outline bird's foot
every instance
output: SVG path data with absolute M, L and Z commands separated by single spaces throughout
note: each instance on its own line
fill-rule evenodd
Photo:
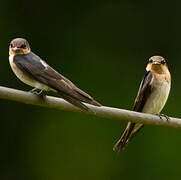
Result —
M 164 117 L 168 123 L 170 119 L 167 115 L 163 114 L 157 114 L 155 115 L 159 116 L 159 117 L 162 121 Z
M 42 90 L 38 91 L 40 89 L 37 88 L 35 88 L 29 91 L 29 92 L 39 96 L 42 97 L 43 97 L 47 94 L 44 93 L 46 92 Z
M 33 93 L 35 93 L 36 94 L 38 90 L 38 88 L 34 88 L 28 92 Z

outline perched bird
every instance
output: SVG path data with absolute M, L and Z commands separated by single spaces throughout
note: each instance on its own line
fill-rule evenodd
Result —
M 139 112 L 154 114 L 161 116 L 160 112 L 163 108 L 168 98 L 171 86 L 171 76 L 166 62 L 164 58 L 160 56 L 154 56 L 150 58 L 146 68 L 147 72 L 146 74 L 143 78 L 141 82 L 139 90 L 136 98 L 134 104 L 133 110 Z M 113 150 L 122 150 L 136 134 L 143 126 L 143 124 L 128 122 L 127 126 L 121 137 L 114 147 Z
M 33 87 L 36 87 L 30 92 L 33 92 L 41 95 L 44 91 L 52 91 L 58 94 L 58 96 L 64 99 L 74 105 L 84 110 L 89 111 L 89 109 L 86 105 L 81 102 L 83 102 L 97 106 L 101 106 L 101 104 L 100 104 L 94 100 L 91 96 L 84 92 L 73 84 L 73 83 L 62 75 L 57 72 L 38 56 L 32 52 L 31 51 L 29 44 L 25 39 L 21 38 L 17 38 L 13 40 L 12 40 L 9 47 L 9 59 L 10 65 L 13 71 L 18 78 L 23 82 Z M 40 90 L 39 94 L 37 90 Z

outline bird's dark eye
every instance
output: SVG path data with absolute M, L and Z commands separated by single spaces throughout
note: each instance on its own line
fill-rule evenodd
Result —
M 150 58 L 149 63 L 152 63 L 154 61 L 151 59 Z
M 26 47 L 26 45 L 24 44 L 19 47 L 25 49 Z
M 10 44 L 10 48 L 14 47 L 13 46 L 13 44 Z
M 166 64 L 165 60 L 164 60 L 160 62 L 162 63 L 160 64 L 164 64 L 162 65 Z

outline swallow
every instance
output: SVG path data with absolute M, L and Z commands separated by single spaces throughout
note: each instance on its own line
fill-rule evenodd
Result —
M 31 51 L 28 41 L 22 38 L 17 38 L 13 40 L 12 40 L 9 47 L 9 59 L 10 65 L 12 69 L 15 74 L 21 81 L 30 86 L 34 87 L 35 88 L 31 90 L 31 92 L 36 93 L 41 95 L 45 92 L 48 91 L 52 91 L 56 93 L 60 97 L 64 99 L 75 106 L 76 106 L 84 110 L 89 111 L 89 108 L 84 104 L 82 103 L 86 103 L 97 106 L 101 106 L 102 105 L 97 102 L 89 95 L 77 87 L 69 80 L 51 67 L 43 60 L 38 56 L 32 52 Z M 40 90 L 39 94 L 37 90 Z
M 165 105 L 168 98 L 171 86 L 171 77 L 166 61 L 163 57 L 159 56 L 154 56 L 149 59 L 146 69 L 147 73 L 145 75 L 142 80 L 134 103 L 133 110 L 139 112 L 147 113 L 152 114 L 156 114 L 160 116 L 167 116 L 159 114 Z M 119 151 L 123 149 L 138 132 L 143 126 L 143 124 L 128 122 L 127 126 L 121 137 L 114 147 L 113 150 L 117 150 Z

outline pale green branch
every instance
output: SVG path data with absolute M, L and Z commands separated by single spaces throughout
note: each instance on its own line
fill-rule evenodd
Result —
M 93 115 L 104 118 L 121 120 L 130 121 L 134 122 L 139 123 L 154 125 L 165 126 L 170 127 L 181 128 L 181 119 L 176 118 L 172 118 L 167 122 L 166 118 L 161 119 L 158 117 L 159 116 L 142 113 L 121 109 L 103 106 L 102 107 L 98 107 L 87 104 L 86 105 L 95 113 L 90 113 Z M 0 86 L 0 98 L 19 102 L 23 103 L 28 104 L 36 105 L 49 108 L 64 110 L 71 111 L 75 111 L 83 113 L 88 113 L 81 110 L 77 108 L 60 98 L 53 97 L 49 96 L 47 96 L 43 99 L 29 92 L 8 88 Z

